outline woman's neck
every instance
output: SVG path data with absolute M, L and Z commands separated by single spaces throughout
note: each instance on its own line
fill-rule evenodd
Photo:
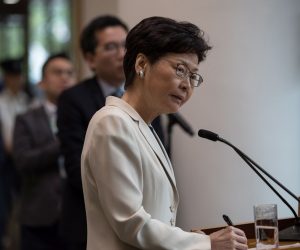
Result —
M 122 98 L 125 101 L 136 110 L 146 123 L 149 124 L 159 115 L 157 114 L 155 114 L 151 108 L 152 107 L 148 105 L 141 91 L 136 90 L 138 89 L 130 90 L 132 89 L 127 89 L 124 94 Z

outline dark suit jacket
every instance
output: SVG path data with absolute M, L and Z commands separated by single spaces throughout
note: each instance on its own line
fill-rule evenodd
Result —
M 0 238 L 4 237 L 3 236 L 5 225 L 6 216 L 7 210 L 7 205 L 6 200 L 5 198 L 6 194 L 5 190 L 7 189 L 5 179 L 5 164 L 4 149 L 3 144 L 2 137 L 0 134 Z
M 13 155 L 16 166 L 20 173 L 22 178 L 21 193 L 21 223 L 30 226 L 43 226 L 50 225 L 58 221 L 60 217 L 61 207 L 61 191 L 62 180 L 59 175 L 58 158 L 60 154 L 60 144 L 57 139 L 53 134 L 51 130 L 49 120 L 44 107 L 40 107 L 30 110 L 24 114 L 17 116 L 14 130 L 13 149 Z
M 70 241 L 86 242 L 86 238 L 87 234 L 86 229 L 86 219 L 83 194 L 81 178 L 81 167 L 80 169 L 81 155 L 85 136 L 89 122 L 94 114 L 105 105 L 105 98 L 95 76 L 94 77 L 83 81 L 71 88 L 63 92 L 58 101 L 58 119 L 57 123 L 59 132 L 58 134 L 60 139 L 65 160 L 65 165 L 68 177 L 64 190 L 63 201 L 62 228 L 63 236 Z M 152 124 L 161 137 L 163 135 L 159 119 Z
M 0 178 L 2 175 L 2 171 L 4 171 L 5 155 L 3 142 L 2 137 L 2 135 L 0 135 Z M 1 130 L 1 125 L 0 128 Z

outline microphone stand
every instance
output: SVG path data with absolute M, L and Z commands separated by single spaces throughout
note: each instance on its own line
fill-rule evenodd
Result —
M 167 136 L 168 137 L 166 150 L 171 160 L 171 153 L 172 135 L 172 130 L 174 125 L 177 124 L 188 134 L 191 136 L 195 135 L 193 130 L 190 126 L 183 118 L 179 113 L 173 113 L 175 114 L 170 114 L 166 117 L 168 117 Z
M 292 207 L 275 189 L 264 177 L 258 170 L 259 170 L 273 181 L 294 198 L 296 199 L 298 203 L 300 202 L 299 198 L 288 189 L 270 174 L 256 163 L 249 157 L 236 147 L 229 142 L 222 138 L 218 136 L 217 139 L 218 140 L 224 143 L 234 149 L 237 153 L 247 164 L 276 194 L 292 212 L 295 218 L 295 222 L 293 226 L 287 228 L 279 232 L 279 239 L 285 241 L 299 241 L 300 239 L 300 218 Z

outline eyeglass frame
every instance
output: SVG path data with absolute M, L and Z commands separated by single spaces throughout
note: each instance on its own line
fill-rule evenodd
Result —
M 177 63 L 176 70 L 176 75 L 181 78 L 185 78 L 189 77 L 190 83 L 193 87 L 199 87 L 203 80 L 202 76 L 200 74 L 191 72 L 191 71 L 188 67 L 188 66 L 183 63 Z M 186 72 L 183 76 L 180 72 L 179 69 L 180 66 L 184 66 L 185 70 L 186 68 Z M 195 76 L 199 79 L 193 79 L 192 76 Z
M 109 42 L 100 46 L 99 46 L 95 49 L 99 49 L 107 53 L 114 54 L 115 54 L 121 49 L 125 50 L 125 41 L 124 41 L 120 43 L 116 42 Z
M 67 75 L 69 77 L 73 77 L 75 73 L 73 69 L 63 69 L 57 68 L 54 68 L 50 69 L 49 73 L 50 73 L 56 76 L 60 77 L 64 75 Z

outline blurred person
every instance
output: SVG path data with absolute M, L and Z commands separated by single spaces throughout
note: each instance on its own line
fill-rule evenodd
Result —
M 86 219 L 80 169 L 80 161 L 85 135 L 89 121 L 96 111 L 105 105 L 105 96 L 112 95 L 118 96 L 122 95 L 124 80 L 123 62 L 125 41 L 128 29 L 125 23 L 119 19 L 113 16 L 99 16 L 90 22 L 82 31 L 80 41 L 81 49 L 86 62 L 94 74 L 91 78 L 83 80 L 82 82 L 64 92 L 60 97 L 58 103 L 58 123 L 59 137 L 61 141 L 67 175 L 67 179 L 63 197 L 62 227 L 62 235 L 66 242 L 67 249 L 76 250 L 86 250 Z M 155 127 L 162 137 L 162 130 L 158 119 Z
M 20 173 L 22 182 L 21 187 L 20 221 L 21 225 L 21 250 L 55 250 L 64 249 L 62 242 L 59 235 L 59 221 L 61 210 L 61 206 L 63 169 L 61 156 L 60 143 L 56 135 L 57 134 L 56 119 L 57 100 L 62 91 L 73 85 L 75 81 L 73 66 L 69 58 L 65 53 L 51 55 L 42 66 L 42 79 L 39 86 L 44 93 L 44 99 L 39 107 L 35 107 L 29 110 L 25 113 L 17 116 L 14 132 L 13 149 L 13 154 L 16 166 Z
M 5 151 L 10 155 L 12 146 L 12 135 L 14 126 L 15 118 L 17 115 L 27 110 L 29 102 L 29 98 L 24 89 L 25 85 L 25 81 L 22 68 L 22 60 L 18 59 L 7 59 L 0 63 L 3 73 L 4 88 L 0 95 L 0 118 L 2 129 L 2 134 L 4 142 Z
M 1 136 L 3 141 L 4 163 L 2 167 L 0 181 L 3 188 L 2 192 L 3 194 L 3 202 L 1 205 L 5 214 L 3 223 L 5 223 L 5 233 L 2 239 L 4 245 L 8 246 L 12 245 L 15 240 L 16 242 L 19 236 L 17 230 L 14 229 L 18 227 L 17 215 L 18 211 L 18 204 L 17 200 L 20 183 L 19 177 L 17 174 L 12 158 L 12 137 L 16 116 L 26 111 L 28 108 L 30 101 L 29 97 L 24 90 L 25 85 L 25 81 L 23 69 L 23 63 L 22 59 L 6 59 L 0 62 L 0 68 L 2 69 L 3 81 L 4 86 L 0 94 L 0 122 Z
M 82 187 L 80 169 L 80 159 L 85 135 L 88 124 L 93 114 L 105 105 L 105 97 L 119 90 L 124 82 L 123 62 L 125 38 L 127 34 L 128 28 L 122 21 L 115 17 L 111 16 L 99 16 L 90 22 L 82 31 L 80 39 L 80 44 L 82 53 L 87 64 L 94 74 L 91 78 L 84 80 L 72 88 L 64 92 L 59 99 L 58 104 L 58 119 L 57 123 L 59 132 L 58 133 L 61 143 L 62 151 L 65 158 L 65 164 L 67 175 L 67 180 L 64 189 L 62 219 L 61 225 L 62 235 L 66 242 L 66 246 L 68 250 L 86 250 L 86 219 Z
M 138 249 L 201 250 L 207 249 L 220 250 L 247 249 L 247 240 L 243 231 L 234 227 L 228 227 L 217 232 L 207 235 L 194 232 L 186 232 L 175 226 L 179 198 L 174 174 L 171 163 L 162 143 L 150 124 L 158 115 L 178 112 L 179 108 L 189 100 L 195 88 L 199 86 L 203 80 L 198 71 L 199 63 L 205 59 L 207 51 L 211 48 L 204 39 L 203 32 L 196 25 L 186 22 L 178 22 L 171 19 L 160 17 L 151 17 L 143 20 L 130 31 L 126 40 L 126 53 L 124 59 L 124 70 L 126 78 L 125 87 L 126 91 L 121 99 L 112 96 L 107 98 L 105 107 L 96 113 L 91 120 L 87 131 L 82 154 L 82 179 L 87 218 L 88 235 L 87 250 L 101 249 L 130 250 Z
M 3 87 L 4 83 L 3 85 L 3 81 L 0 77 L 0 93 L 2 91 Z
M 5 159 L 3 143 L 2 139 L 2 135 L 0 133 L 0 250 L 3 250 L 3 238 L 5 234 L 5 230 L 7 214 L 6 197 L 6 191 L 4 170 L 5 164 Z

